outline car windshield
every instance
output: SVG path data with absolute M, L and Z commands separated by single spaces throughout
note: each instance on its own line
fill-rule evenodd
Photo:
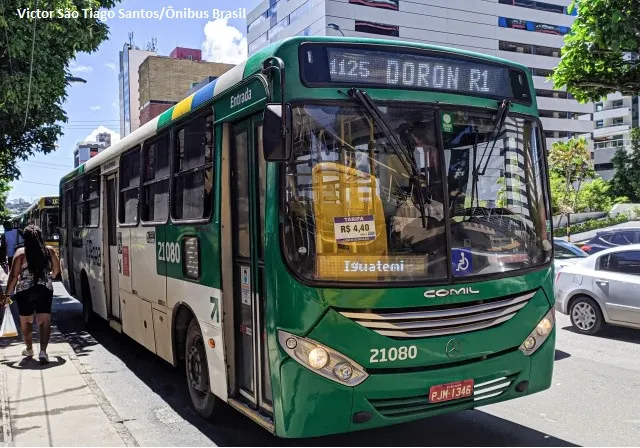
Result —
M 429 107 L 378 105 L 382 115 L 402 147 L 392 144 L 361 106 L 345 103 L 338 105 L 308 105 L 294 107 L 294 156 L 286 166 L 284 250 L 291 269 L 309 280 L 353 281 L 442 281 L 450 276 L 463 277 L 518 270 L 548 261 L 546 222 L 547 218 L 543 172 L 543 158 L 537 125 L 533 120 L 509 117 L 496 137 L 493 131 L 495 115 L 457 111 L 439 113 Z M 438 147 L 437 119 L 442 129 L 444 148 Z M 406 156 L 413 158 L 411 164 L 406 163 Z
M 568 243 L 563 243 L 555 242 L 554 245 L 554 258 L 557 259 L 586 258 L 588 254 L 576 246 L 572 245 Z

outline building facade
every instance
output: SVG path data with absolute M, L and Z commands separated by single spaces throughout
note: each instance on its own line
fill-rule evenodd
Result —
M 135 108 L 140 111 L 140 126 L 159 115 L 190 94 L 190 89 L 204 80 L 213 80 L 235 66 L 235 65 L 202 61 L 201 54 L 195 53 L 191 49 L 177 48 L 170 54 L 186 56 L 182 59 L 172 57 L 156 56 L 147 57 L 139 68 L 139 102 Z
M 609 180 L 613 177 L 615 170 L 612 160 L 617 150 L 622 148 L 630 152 L 630 135 L 631 129 L 638 126 L 638 120 L 640 97 L 623 96 L 619 94 L 612 94 L 602 101 L 595 103 L 592 119 L 594 123 L 593 138 L 593 162 L 596 173 L 605 180 Z
M 120 136 L 121 138 L 129 134 L 140 126 L 140 116 L 138 106 L 139 102 L 138 87 L 138 69 L 141 63 L 149 56 L 157 55 L 155 52 L 142 50 L 127 43 L 119 54 L 119 94 L 120 116 Z
M 93 141 L 84 141 L 82 142 L 78 142 L 74 151 L 74 168 L 76 168 L 84 163 L 92 157 L 96 156 L 101 150 L 105 148 L 105 144 L 101 142 Z
M 589 115 L 593 112 L 593 104 L 580 104 L 564 90 L 555 89 L 548 77 L 558 63 L 563 40 L 575 18 L 566 10 L 571 0 L 547 0 L 543 1 L 525 0 L 264 0 L 247 15 L 247 36 L 250 54 L 279 39 L 297 35 L 323 35 L 384 38 L 441 45 L 497 56 L 523 64 L 532 70 L 541 118 L 548 148 L 555 141 L 584 135 L 590 142 L 593 125 Z

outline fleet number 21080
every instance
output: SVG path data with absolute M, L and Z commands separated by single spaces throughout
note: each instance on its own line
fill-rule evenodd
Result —
M 415 359 L 417 356 L 417 347 L 412 345 L 413 346 L 392 347 L 388 349 L 383 348 L 381 349 L 371 349 L 370 363 L 387 362 L 400 361 L 408 359 Z

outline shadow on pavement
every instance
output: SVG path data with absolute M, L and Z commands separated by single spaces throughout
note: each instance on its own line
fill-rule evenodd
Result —
M 594 337 L 610 339 L 625 342 L 640 344 L 640 330 L 630 328 L 608 325 L 595 335 L 582 335 L 585 337 Z M 572 326 L 567 326 L 562 329 L 578 334 L 581 334 Z
M 37 359 L 33 357 L 25 357 L 19 361 L 2 361 L 2 364 L 10 368 L 20 370 L 45 370 L 63 365 L 67 362 L 65 359 L 59 356 L 51 356 L 50 354 L 48 363 L 42 363 Z
M 555 351 L 554 361 L 558 361 L 571 357 L 571 354 L 568 353 L 557 349 Z
M 84 330 L 81 304 L 73 299 L 64 300 L 54 299 L 54 322 L 65 335 L 79 356 L 89 354 L 91 347 L 99 344 L 125 364 L 128 369 L 157 394 L 182 418 L 188 422 L 219 446 L 422 446 L 426 445 L 447 446 L 578 446 L 569 442 L 478 410 L 460 412 L 390 427 L 311 439 L 280 439 L 273 436 L 233 409 L 221 402 L 216 410 L 214 423 L 204 420 L 193 410 L 184 378 L 184 367 L 174 368 L 125 335 L 119 334 L 105 324 L 88 332 Z

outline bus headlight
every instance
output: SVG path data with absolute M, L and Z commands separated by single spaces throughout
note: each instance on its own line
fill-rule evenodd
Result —
M 540 321 L 519 348 L 525 355 L 531 355 L 538 349 L 551 333 L 555 324 L 555 308 L 551 308 L 547 314 Z
M 297 362 L 316 373 L 333 381 L 349 386 L 355 386 L 363 382 L 369 376 L 361 366 L 345 356 L 330 348 L 322 345 L 310 339 L 302 338 L 281 330 L 278 331 L 278 338 L 281 346 L 286 353 Z

